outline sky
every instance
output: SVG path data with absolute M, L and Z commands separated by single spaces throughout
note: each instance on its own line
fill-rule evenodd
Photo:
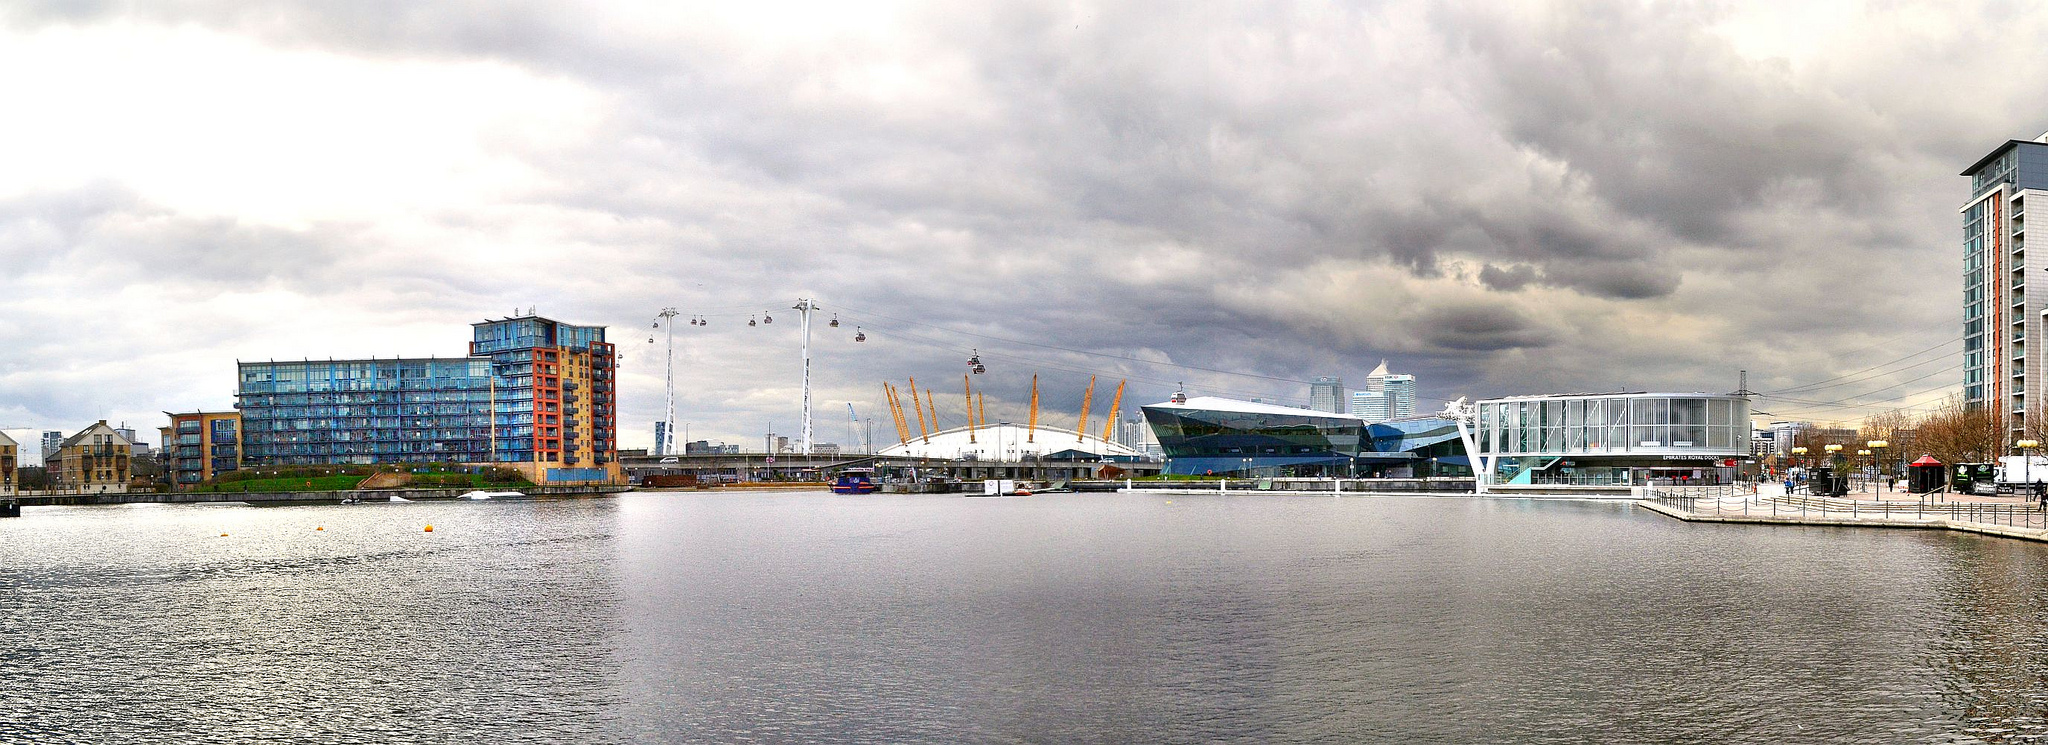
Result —
M 373 1 L 342 3 L 27 1 L 0 11 L 0 430 L 78 429 L 100 418 L 154 432 L 166 412 L 232 407 L 236 360 L 462 355 L 471 323 L 523 311 L 609 329 L 622 354 L 620 447 L 647 447 L 664 405 L 665 350 L 650 323 L 664 306 L 684 314 L 673 332 L 677 419 L 693 438 L 745 443 L 797 431 L 802 367 L 794 304 L 806 296 L 822 307 L 810 341 L 818 442 L 847 441 L 849 402 L 880 443 L 894 438 L 880 384 L 934 386 L 941 418 L 958 425 L 966 357 L 979 352 L 991 420 L 1021 420 L 1035 373 L 1047 423 L 1070 427 L 1092 374 L 1098 423 L 1123 379 L 1125 415 L 1174 391 L 1306 403 L 1308 379 L 1335 374 L 1356 386 L 1379 361 L 1418 377 L 1424 411 L 1460 396 L 1627 390 L 1730 391 L 1747 369 L 1751 388 L 1799 399 L 1758 402 L 1773 417 L 1836 421 L 1937 400 L 1960 385 L 1962 169 L 2001 143 L 2048 131 L 2048 81 L 2026 74 L 2048 8 L 2025 3 L 1289 2 L 666 3 Z

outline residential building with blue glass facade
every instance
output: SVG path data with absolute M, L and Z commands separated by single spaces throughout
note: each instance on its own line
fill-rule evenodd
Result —
M 572 325 L 534 316 L 474 323 L 470 354 L 492 361 L 497 375 L 495 407 L 498 428 L 494 462 L 525 464 L 536 481 L 605 481 L 620 476 L 616 455 L 616 349 L 606 341 L 605 327 Z
M 244 431 L 244 455 L 249 463 L 267 465 L 381 464 L 437 462 L 462 463 L 489 462 L 490 440 L 491 362 L 485 358 L 240 362 L 238 400 Z
M 468 357 L 239 362 L 238 391 L 243 459 L 251 465 L 309 465 L 439 463 L 486 464 L 515 468 L 537 483 L 610 482 L 619 477 L 615 451 L 615 353 L 601 326 L 573 326 L 533 315 L 474 323 Z

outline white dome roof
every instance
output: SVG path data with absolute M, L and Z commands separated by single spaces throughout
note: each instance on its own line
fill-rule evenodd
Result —
M 969 429 L 963 426 L 930 435 L 929 439 L 913 434 L 909 442 L 883 447 L 879 454 L 885 456 L 954 459 L 972 458 L 980 461 L 1017 462 L 1032 457 L 1073 450 L 1099 455 L 1135 456 L 1140 454 L 1131 448 L 1070 430 L 1043 426 L 1035 428 L 1009 423 L 1001 423 L 991 426 L 978 426 L 973 429 L 971 443 Z

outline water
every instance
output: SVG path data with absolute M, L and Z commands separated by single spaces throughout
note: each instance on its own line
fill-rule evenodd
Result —
M 2048 546 L 1939 532 L 1685 524 L 1613 504 L 1458 499 L 1056 495 L 1017 499 L 803 494 L 632 494 L 613 499 L 305 507 L 159 506 L 36 509 L 0 524 L 0 741 L 157 742 L 661 742 L 1411 742 L 1415 741 L 2030 742 L 2048 729 Z

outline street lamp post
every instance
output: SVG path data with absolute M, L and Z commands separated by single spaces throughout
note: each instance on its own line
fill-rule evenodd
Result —
M 1879 471 L 1881 456 L 1873 456 L 1873 477 L 1877 479 L 1877 492 L 1881 500 L 1884 487 L 1883 474 Z M 1881 452 L 1884 448 L 1888 447 L 1888 441 L 1880 439 L 1868 440 L 1866 445 L 1869 450 L 1875 453 Z
M 1873 450 L 1867 449 L 1860 449 L 1856 452 L 1858 456 L 1872 456 Z M 1875 474 L 1875 460 L 1873 456 L 1871 463 L 1871 478 L 1866 478 L 1866 482 L 1871 481 Z
M 1804 446 L 1795 446 L 1790 451 L 1796 458 L 1799 461 L 1803 463 L 1806 462 L 1805 456 L 1808 452 L 1808 448 Z M 1800 477 L 1804 479 L 1807 473 L 1803 470 Z
M 2038 441 L 2030 439 L 2023 439 L 2015 442 L 2015 446 L 2022 450 L 2023 466 L 2023 482 L 2027 484 L 2028 493 L 2032 494 L 2038 491 L 2030 478 L 2031 455 L 2030 451 L 2040 445 Z
M 1841 444 L 1826 444 L 1823 449 L 1829 454 L 1829 462 L 1833 464 L 1833 457 L 1838 455 L 1843 448 Z M 1830 482 L 1825 489 L 1832 495 L 1833 489 L 1833 482 L 1834 474 L 1831 468 L 1829 479 Z

